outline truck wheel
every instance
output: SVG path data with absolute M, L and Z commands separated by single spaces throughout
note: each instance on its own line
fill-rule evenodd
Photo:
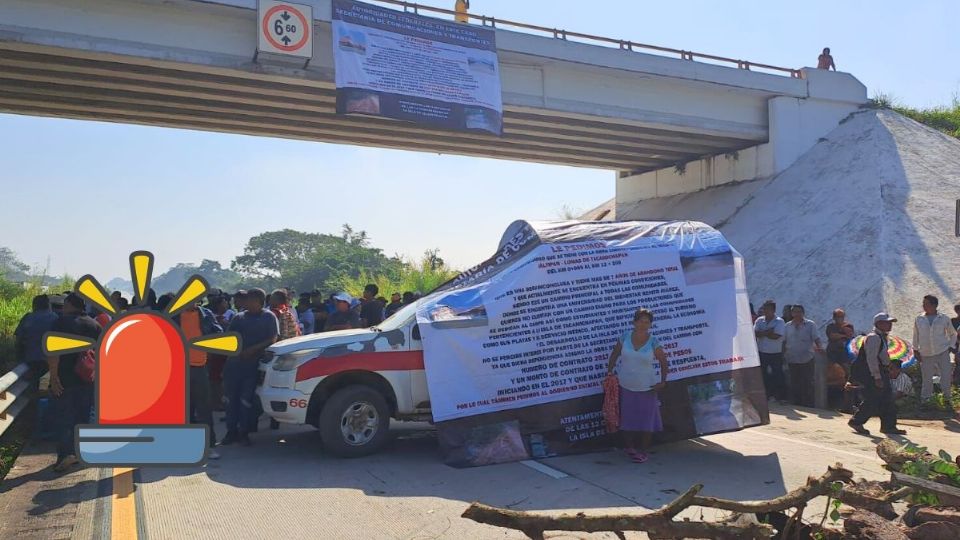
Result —
M 349 458 L 369 455 L 377 452 L 387 441 L 390 422 L 390 414 L 385 398 L 377 391 L 365 385 L 352 385 L 338 390 L 325 403 L 320 415 L 319 427 L 322 439 L 326 448 L 335 455 Z

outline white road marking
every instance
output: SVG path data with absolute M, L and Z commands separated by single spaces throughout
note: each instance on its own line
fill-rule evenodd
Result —
M 560 479 L 568 477 L 568 474 L 533 460 L 524 460 L 519 462 L 530 468 L 556 479 Z
M 820 449 L 828 452 L 839 453 L 858 458 L 882 463 L 882 461 L 878 456 L 865 453 L 857 453 L 844 450 L 833 447 L 804 441 L 797 438 L 793 438 L 776 435 L 756 430 L 748 430 L 749 433 L 798 444 Z

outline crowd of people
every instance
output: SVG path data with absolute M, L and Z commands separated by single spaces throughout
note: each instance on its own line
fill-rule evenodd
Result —
M 900 360 L 890 358 L 888 351 L 891 331 L 896 320 L 885 313 L 878 313 L 873 320 L 874 325 L 870 332 L 858 334 L 842 309 L 836 309 L 824 332 L 826 347 L 818 334 L 817 325 L 806 316 L 802 305 L 785 305 L 781 316 L 777 316 L 775 301 L 767 300 L 755 316 L 754 329 L 768 398 L 801 406 L 814 407 L 814 356 L 824 352 L 828 360 L 827 385 L 841 393 L 843 402 L 842 411 L 855 413 L 849 424 L 858 433 L 869 434 L 863 423 L 873 416 L 880 416 L 882 433 L 904 434 L 896 425 L 897 400 L 915 397 L 913 381 L 903 369 Z M 920 409 L 932 409 L 935 384 L 939 384 L 946 408 L 953 411 L 952 386 L 959 383 L 954 365 L 958 355 L 960 320 L 960 304 L 953 306 L 957 316 L 953 318 L 939 312 L 939 299 L 931 294 L 922 299 L 922 312 L 914 321 L 912 332 L 913 351 L 919 365 L 920 393 Z M 850 341 L 865 335 L 860 348 L 850 347 Z M 857 357 L 851 357 L 850 350 L 857 350 Z
M 259 364 L 267 347 L 278 341 L 306 334 L 374 326 L 421 297 L 417 292 L 393 293 L 389 302 L 380 295 L 376 284 L 368 284 L 359 300 L 344 292 L 323 296 L 317 291 L 300 294 L 295 308 L 289 303 L 295 292 L 282 287 L 268 294 L 262 289 L 240 290 L 232 294 L 216 289 L 209 290 L 205 302 L 198 302 L 174 316 L 186 340 L 227 331 L 239 333 L 243 347 L 238 355 L 229 357 L 192 349 L 188 351 L 190 422 L 210 425 L 209 459 L 219 459 L 216 445 L 251 444 L 249 434 L 256 431 L 262 410 L 255 394 Z M 57 445 L 56 471 L 64 471 L 78 462 L 74 449 L 75 425 L 91 423 L 94 395 L 92 350 L 49 357 L 44 353 L 43 336 L 51 331 L 97 339 L 112 320 L 110 314 L 73 292 L 34 296 L 31 311 L 21 319 L 15 331 L 16 354 L 30 366 L 32 390 L 37 392 L 42 375 L 49 373 L 50 416 Z M 176 297 L 172 293 L 159 296 L 151 289 L 143 302 L 126 299 L 118 290 L 111 294 L 111 302 L 120 314 L 132 309 L 164 310 Z M 214 410 L 224 410 L 227 433 L 219 443 L 214 436 Z

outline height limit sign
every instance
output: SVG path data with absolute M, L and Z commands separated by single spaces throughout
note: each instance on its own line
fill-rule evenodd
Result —
M 313 28 L 312 7 L 303 5 L 269 0 L 260 0 L 258 7 L 258 53 L 264 53 L 310 59 L 313 54 L 312 40 L 313 36 Z

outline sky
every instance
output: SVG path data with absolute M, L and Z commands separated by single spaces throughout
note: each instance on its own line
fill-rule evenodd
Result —
M 53 274 L 93 274 L 104 282 L 127 275 L 128 253 L 145 248 L 155 253 L 159 271 L 178 263 L 214 259 L 228 266 L 252 235 L 283 228 L 337 234 L 344 223 L 368 232 L 373 244 L 388 254 L 416 258 L 433 247 L 452 265 L 462 270 L 490 256 L 506 226 L 515 219 L 557 219 L 564 207 L 585 211 L 614 196 L 614 172 L 608 171 L 205 132 L 0 114 L 0 246 L 10 247 L 25 262 Z M 955 40 L 956 2 L 919 0 L 909 5 L 889 0 L 862 1 L 750 2 L 742 0 L 665 2 L 610 0 L 589 3 L 566 0 L 472 0 L 471 12 L 499 18 L 789 67 L 813 66 L 822 47 L 830 46 L 839 70 L 852 72 L 873 93 L 885 92 L 908 106 L 947 104 L 960 90 L 960 40 Z M 421 0 L 422 4 L 450 7 L 454 1 Z

